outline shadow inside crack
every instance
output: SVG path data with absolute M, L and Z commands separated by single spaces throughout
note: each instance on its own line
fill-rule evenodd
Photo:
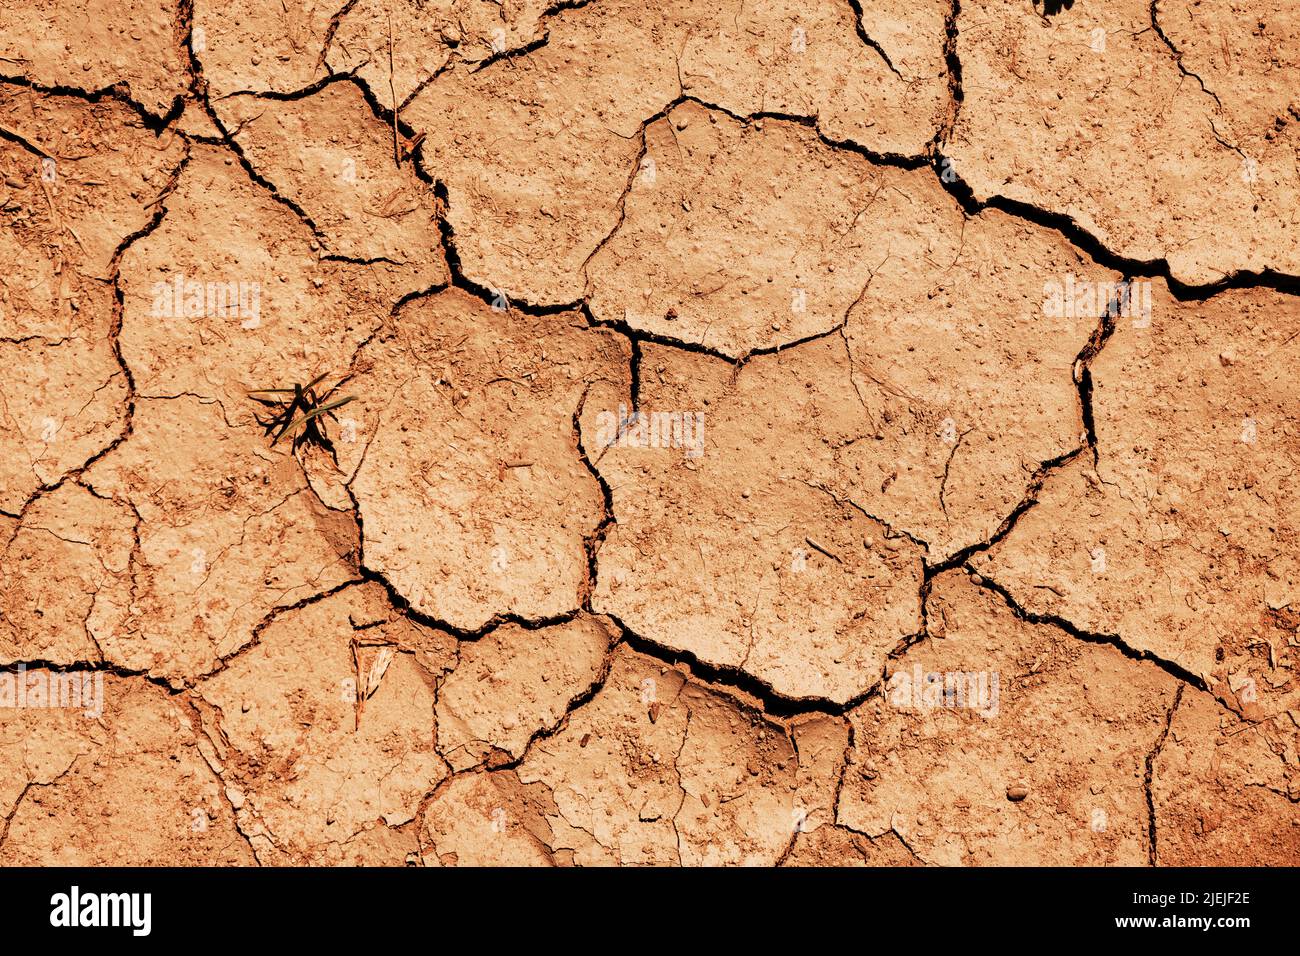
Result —
M 1074 5 L 1074 0 L 1034 0 L 1035 7 L 1042 6 L 1042 16 L 1047 17 L 1055 16 L 1064 10 L 1070 10 Z

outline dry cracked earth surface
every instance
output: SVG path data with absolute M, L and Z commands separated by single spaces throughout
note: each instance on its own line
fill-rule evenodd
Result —
M 917 0 L 720 1 L 632 0 L 5 0 L 0 28 L 0 864 L 690 865 L 1297 864 L 1300 855 L 1300 9 L 1290 0 Z M 249 394 L 320 379 L 281 441 L 260 424 L 286 410 Z

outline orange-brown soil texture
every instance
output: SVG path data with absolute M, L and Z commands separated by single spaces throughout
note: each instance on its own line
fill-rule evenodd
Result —
M 1300 863 L 1300 13 L 1294 0 L 717 0 L 2 0 L 0 31 L 0 864 L 544 866 L 1276 865 Z

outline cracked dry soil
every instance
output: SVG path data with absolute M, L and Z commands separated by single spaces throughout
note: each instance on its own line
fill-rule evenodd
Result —
M 1049 864 L 1295 864 L 1300 862 L 1300 385 L 1300 8 L 1288 0 L 1087 0 L 1050 13 L 1028 0 L 722 0 L 718 3 L 508 0 L 4 0 L 0 29 L 0 864 L 826 865 Z M 324 424 L 330 446 L 270 442 L 247 392 L 324 376 L 356 399 Z

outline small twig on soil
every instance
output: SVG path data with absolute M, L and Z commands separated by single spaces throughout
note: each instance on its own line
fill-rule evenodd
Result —
M 842 559 L 810 537 L 805 537 L 806 543 L 815 550 L 832 559 L 839 563 L 843 563 Z

